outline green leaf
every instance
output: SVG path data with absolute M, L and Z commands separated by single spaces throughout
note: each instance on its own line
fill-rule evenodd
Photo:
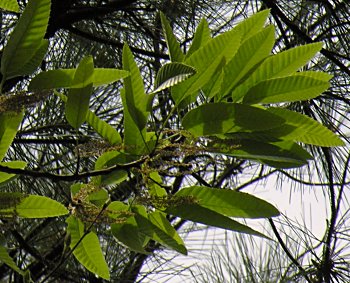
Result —
M 286 77 L 267 80 L 259 83 L 250 89 L 243 99 L 243 103 L 251 104 L 260 103 L 270 103 L 289 102 L 300 101 L 314 98 L 321 94 L 324 91 L 329 88 L 329 82 L 312 78 L 308 76 L 303 76 L 303 72 Z M 331 77 L 329 74 L 329 80 Z
M 149 101 L 148 100 L 148 96 L 145 92 L 143 83 L 139 68 L 137 66 L 133 56 L 128 46 L 125 44 L 123 48 L 123 68 L 130 72 L 130 76 L 124 78 L 124 82 L 125 98 L 122 103 L 125 103 L 124 107 L 129 113 L 132 119 L 139 130 L 143 130 L 145 128 L 148 117 L 148 113 L 147 110 Z
M 5 166 L 11 168 L 20 169 L 24 169 L 27 164 L 26 162 L 22 161 L 10 161 L 8 162 L 0 162 L 1 167 L 2 166 Z M 16 176 L 15 174 L 11 174 L 2 172 L 0 172 L 0 186 L 2 186 L 8 183 L 13 180 Z
M 146 130 L 144 127 L 141 131 L 132 118 L 127 104 L 126 99 L 125 89 L 121 89 L 121 97 L 123 102 L 124 110 L 123 108 L 124 118 L 124 147 L 126 152 L 135 155 L 140 155 L 149 151 L 146 144 Z
M 223 62 L 229 61 L 235 54 L 239 46 L 241 38 L 240 33 L 233 30 L 231 30 L 214 38 L 187 58 L 184 63 L 194 67 L 196 69 L 197 73 L 193 76 L 180 84 L 177 85 L 172 88 L 172 96 L 176 104 L 178 105 L 186 98 L 194 94 L 208 83 L 217 72 L 220 72 L 219 65 L 224 66 Z
M 91 82 L 91 77 L 94 70 L 93 59 L 90 55 L 82 59 L 74 75 L 73 84 L 78 83 L 76 82 L 82 83 L 82 87 L 75 89 L 70 89 L 68 93 L 68 98 L 66 104 L 65 112 L 67 120 L 71 126 L 77 129 L 85 122 L 87 114 L 89 107 L 90 97 L 92 93 L 93 86 Z
M 95 170 L 99 170 L 102 169 L 118 164 L 123 164 L 128 161 L 128 157 L 125 154 L 118 151 L 108 151 L 104 153 L 96 160 L 95 166 Z M 123 181 L 127 178 L 127 171 L 123 170 L 117 170 L 115 171 L 110 173 L 106 175 L 100 176 L 95 177 L 94 180 L 95 183 L 101 185 L 109 185 L 121 183 Z
M 65 208 L 65 206 L 58 202 L 47 197 L 36 195 L 29 195 L 22 200 L 16 207 L 16 212 L 19 217 L 28 218 L 39 218 L 54 217 L 68 214 L 69 211 Z
M 260 31 L 263 27 L 269 15 L 270 11 L 269 9 L 266 9 L 255 14 L 240 22 L 234 29 L 240 32 L 242 36 L 242 39 L 246 40 Z
M 201 186 L 193 186 L 182 189 L 175 194 L 175 196 L 185 197 L 190 196 L 197 200 L 197 204 L 201 206 L 212 210 L 216 212 L 230 217 L 253 218 L 265 218 L 277 216 L 281 213 L 271 204 L 263 200 L 249 194 L 227 189 L 220 189 Z
M 173 86 L 187 79 L 196 73 L 195 69 L 192 67 L 188 65 L 176 62 L 172 62 L 164 65 L 161 67 L 157 74 L 155 85 L 156 89 L 152 92 L 155 93 L 161 91 L 165 89 Z
M 145 251 L 144 247 L 147 242 L 147 238 L 145 234 L 141 233 L 134 216 L 132 216 L 127 218 L 124 222 L 111 224 L 111 231 L 113 235 L 120 243 L 124 245 L 128 248 L 134 251 L 144 254 L 149 254 L 149 252 Z M 128 206 L 120 202 L 113 202 L 106 208 L 110 211 L 121 212 L 130 210 Z
M 0 9 L 2 9 L 13 12 L 19 12 L 19 8 L 18 4 L 16 0 L 2 0 L 0 3 Z
M 165 16 L 161 11 L 160 13 L 160 17 L 162 25 L 163 31 L 167 45 L 169 51 L 170 59 L 173 62 L 182 62 L 184 59 L 184 55 L 181 50 L 178 42 L 176 38 L 168 21 Z
M 34 68 L 33 62 L 38 63 L 38 56 L 43 54 L 44 44 L 43 39 L 45 34 L 50 14 L 50 0 L 31 0 L 26 7 L 7 43 L 4 49 L 1 62 L 1 72 L 3 75 L 3 81 L 10 78 L 24 74 L 28 71 L 28 67 L 30 64 L 30 70 Z
M 0 262 L 4 263 L 8 266 L 13 270 L 22 275 L 25 273 L 20 269 L 19 268 L 13 260 L 9 255 L 6 248 L 1 245 L 0 246 Z
M 6 112 L 4 113 L 0 113 L 0 160 L 2 160 L 5 156 L 7 151 L 16 135 L 19 126 L 22 121 L 24 113 L 22 112 L 18 113 L 10 112 Z
M 108 193 L 105 189 L 101 188 L 97 189 L 97 190 L 90 193 L 89 192 L 88 201 L 94 204 L 95 206 L 100 207 L 101 207 L 106 204 L 106 203 L 109 199 L 109 195 Z
M 230 62 L 225 66 L 224 71 L 224 78 L 223 82 L 221 86 L 220 96 L 224 97 L 231 92 L 234 87 L 246 76 L 249 71 L 269 55 L 273 46 L 275 41 L 274 36 L 274 30 L 273 26 L 269 26 L 247 39 L 243 43 L 239 48 L 237 52 Z
M 333 146 L 343 146 L 344 142 L 334 133 L 321 124 L 311 118 L 296 112 L 281 108 L 272 107 L 267 109 L 267 111 L 276 115 L 282 117 L 286 120 L 286 125 L 267 131 L 266 134 L 274 136 L 282 139 L 289 140 L 297 141 L 318 146 L 330 147 Z
M 73 216 L 69 216 L 66 221 L 68 225 L 67 230 L 71 237 L 71 241 L 70 246 L 71 250 L 80 240 L 82 241 L 78 244 L 78 246 L 74 249 L 73 254 L 75 257 L 85 268 L 99 276 L 107 280 L 111 279 L 110 278 L 109 270 L 101 249 L 97 235 L 93 232 L 89 232 L 85 237 L 81 240 L 81 239 L 85 233 L 84 228 L 84 224 L 78 219 Z
M 160 197 L 162 196 L 166 196 L 167 194 L 166 190 L 162 187 L 161 186 L 161 185 L 163 182 L 158 172 L 151 172 L 148 177 L 147 180 L 147 185 L 149 192 L 151 196 L 156 196 Z
M 100 136 L 106 140 L 112 145 L 120 144 L 122 142 L 121 137 L 117 130 L 109 124 L 101 119 L 91 111 L 89 110 L 88 109 L 86 117 L 86 121 Z
M 173 249 L 178 252 L 186 255 L 187 251 L 182 239 L 180 237 L 163 214 L 159 212 L 155 212 L 147 214 L 145 207 L 141 206 L 134 206 L 132 211 L 136 213 L 135 217 L 136 221 L 141 233 L 143 233 L 152 239 L 158 242 L 163 245 Z
M 283 124 L 285 119 L 276 115 L 270 115 L 271 113 L 262 109 L 246 105 L 231 103 L 223 103 L 211 103 L 202 105 L 192 110 L 185 115 L 182 121 L 182 126 L 196 136 L 213 135 L 218 135 L 231 132 L 244 131 L 252 131 L 275 128 Z
M 232 91 L 232 97 L 234 102 L 240 101 L 250 88 L 254 86 L 260 82 L 270 79 L 288 76 L 294 73 L 301 67 L 307 63 L 322 47 L 322 43 L 313 43 L 311 44 L 305 45 L 293 48 L 269 57 L 240 85 Z
M 39 74 L 32 79 L 29 85 L 29 90 L 55 89 L 60 88 L 80 88 L 87 83 L 86 81 L 82 82 L 76 81 L 73 83 L 74 76 L 77 69 L 58 69 L 56 70 L 50 70 Z M 97 68 L 93 70 L 93 73 L 89 79 L 89 82 L 93 84 L 94 87 L 96 87 L 112 83 L 128 76 L 129 72 L 124 70 L 103 68 Z
M 186 59 L 190 56 L 201 47 L 203 46 L 211 40 L 211 31 L 210 31 L 208 22 L 203 18 L 200 22 L 196 29 L 192 43 L 186 55 Z
M 249 227 L 221 214 L 209 209 L 196 204 L 184 204 L 179 206 L 169 207 L 166 210 L 166 212 L 175 216 L 198 223 L 229 230 L 247 234 L 254 235 L 266 238 L 263 234 Z

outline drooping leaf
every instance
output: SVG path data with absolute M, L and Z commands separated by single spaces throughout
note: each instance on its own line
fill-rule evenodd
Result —
M 18 4 L 16 0 L 2 0 L 0 3 L 0 9 L 2 9 L 13 12 L 19 12 L 19 8 Z
M 11 168 L 20 169 L 24 169 L 27 163 L 23 161 L 10 161 L 6 162 L 0 162 L 1 167 L 2 166 L 5 166 Z M 2 186 L 13 180 L 16 176 L 15 174 L 11 174 L 2 172 L 0 172 L 0 186 Z
M 223 82 L 221 86 L 220 97 L 224 97 L 231 92 L 235 85 L 239 83 L 249 71 L 269 55 L 274 44 L 274 30 L 273 26 L 269 26 L 249 38 L 242 43 L 237 52 L 230 62 L 225 66 L 224 71 L 224 78 Z
M 270 103 L 289 102 L 300 101 L 314 98 L 321 94 L 324 91 L 329 88 L 329 82 L 312 78 L 308 76 L 303 76 L 303 72 L 286 77 L 267 80 L 259 83 L 250 89 L 244 97 L 243 99 L 243 103 L 251 104 L 260 103 Z M 329 74 L 329 80 L 331 77 Z
M 196 73 L 194 68 L 188 65 L 176 62 L 171 62 L 173 63 L 169 63 L 162 66 L 157 74 L 155 85 L 156 89 L 152 92 L 155 93 L 161 91 L 165 89 L 173 86 L 187 79 Z
M 132 211 L 136 213 L 135 218 L 140 231 L 152 239 L 158 242 L 163 245 L 175 250 L 178 252 L 186 255 L 187 251 L 185 246 L 182 240 L 176 231 L 162 213 L 158 212 L 147 214 L 145 207 L 141 206 L 135 206 Z
M 268 112 L 262 109 L 246 105 L 231 103 L 218 103 L 212 103 L 204 104 L 192 110 L 185 115 L 182 121 L 182 126 L 196 136 L 211 135 L 217 135 L 239 131 L 254 131 L 274 128 L 283 124 L 284 120 L 283 118 Z
M 55 89 L 60 88 L 81 88 L 87 81 L 82 82 L 76 81 L 73 83 L 74 76 L 77 69 L 57 69 L 40 73 L 32 79 L 29 85 L 29 90 Z M 124 70 L 104 68 L 95 68 L 90 78 L 89 82 L 93 84 L 94 87 L 96 87 L 104 85 L 109 84 L 122 79 L 128 76 L 130 73 Z
M 148 96 L 145 92 L 143 83 L 139 68 L 137 66 L 133 56 L 129 47 L 125 44 L 123 48 L 123 69 L 129 71 L 130 75 L 124 79 L 124 86 L 125 96 L 123 100 L 123 104 L 124 108 L 129 112 L 130 116 L 139 130 L 142 131 L 145 127 L 148 117 L 148 113 L 147 109 L 149 103 Z
M 218 65 L 224 66 L 223 62 L 229 61 L 235 54 L 239 46 L 241 39 L 241 33 L 231 30 L 220 35 L 212 39 L 205 45 L 199 49 L 186 59 L 184 63 L 194 67 L 197 72 L 195 75 L 183 82 L 173 87 L 171 94 L 176 104 L 179 105 L 183 100 L 197 92 L 201 88 L 207 84 L 218 71 Z
M 65 206 L 58 202 L 54 200 L 47 197 L 36 195 L 29 195 L 22 199 L 20 203 L 16 205 L 16 213 L 19 217 L 28 218 L 39 218 L 54 217 L 68 214 L 68 211 Z
M 174 62 L 182 62 L 184 59 L 184 55 L 181 50 L 178 42 L 176 38 L 168 21 L 165 16 L 161 11 L 160 13 L 160 17 L 162 25 L 163 31 L 167 45 L 171 61 Z
M 22 112 L 18 113 L 10 112 L 6 112 L 4 113 L 0 113 L 0 160 L 2 160 L 5 156 L 5 155 L 13 140 L 16 135 L 19 126 L 23 118 L 24 113 Z
M 343 146 L 344 142 L 334 133 L 321 124 L 314 120 L 306 116 L 296 112 L 287 109 L 271 107 L 267 109 L 267 111 L 274 114 L 284 118 L 286 120 L 286 124 L 284 126 L 269 130 L 267 134 L 283 139 L 297 141 L 309 144 L 328 147 L 331 146 Z
M 23 275 L 24 272 L 19 268 L 13 260 L 8 253 L 6 248 L 1 245 L 0 246 L 0 263 L 3 263 L 10 267 L 13 270 L 22 275 Z
M 195 198 L 197 200 L 197 204 L 201 206 L 212 210 L 216 212 L 230 217 L 251 218 L 265 218 L 277 216 L 281 213 L 277 210 L 274 206 L 267 202 L 254 196 L 249 194 L 228 189 L 220 189 L 201 186 L 193 186 L 191 187 L 183 188 L 175 194 L 175 196 L 186 197 L 190 196 Z
M 92 92 L 93 86 L 91 82 L 91 78 L 93 74 L 94 70 L 93 60 L 92 56 L 88 56 L 82 59 L 74 75 L 73 84 L 77 82 L 82 83 L 82 88 L 70 89 L 67 96 L 68 98 L 66 104 L 65 112 L 67 120 L 71 126 L 77 129 L 85 122 L 87 113 L 89 108 L 89 103 Z
M 178 206 L 168 207 L 166 210 L 167 213 L 180 217 L 180 218 L 207 225 L 246 234 L 254 235 L 267 238 L 263 234 L 251 228 L 232 219 L 214 211 L 196 204 L 184 204 Z
M 81 240 L 85 233 L 84 228 L 84 224 L 78 219 L 71 215 L 67 219 L 66 221 L 68 225 L 67 230 L 71 237 L 71 241 L 70 246 L 71 249 L 75 247 L 73 254 L 75 257 L 85 268 L 99 276 L 109 281 L 110 277 L 109 270 L 101 249 L 97 235 L 93 232 L 90 232 Z M 76 245 L 80 241 L 77 247 Z
M 144 248 L 147 242 L 147 238 L 145 234 L 141 232 L 136 221 L 134 216 L 131 216 L 123 221 L 111 224 L 111 231 L 113 235 L 120 243 L 124 245 L 128 248 L 134 251 L 144 254 L 150 254 Z M 123 203 L 114 201 L 107 207 L 108 211 L 121 212 L 129 211 L 129 207 Z
M 293 48 L 271 56 L 264 61 L 244 82 L 234 89 L 232 93 L 232 97 L 234 102 L 240 101 L 250 88 L 262 81 L 270 79 L 288 76 L 296 72 L 300 68 L 308 62 L 322 47 L 322 43 L 311 43 L 313 44 L 304 45 Z
M 186 54 L 186 58 L 187 58 L 193 54 L 191 53 L 193 53 L 201 47 L 208 43 L 211 38 L 211 31 L 210 31 L 208 22 L 203 18 L 198 25 L 194 34 L 194 37 L 191 45 L 187 53 Z
M 87 113 L 86 117 L 86 121 L 100 136 L 106 140 L 112 145 L 120 144 L 122 141 L 120 135 L 115 128 L 114 128 L 106 122 L 101 119 L 94 113 L 90 110 L 88 110 Z M 57 95 L 62 101 L 66 103 L 67 101 L 67 96 L 56 91 L 54 91 L 55 95 Z
M 28 64 L 31 65 L 31 69 L 33 69 L 33 65 L 28 63 L 32 60 L 38 63 L 38 58 L 33 59 L 33 58 L 43 54 L 44 45 L 43 40 L 46 30 L 50 13 L 50 8 L 51 0 L 30 0 L 27 5 L 7 43 L 3 51 L 1 63 L 1 72 L 3 76 L 3 82 L 4 80 L 27 73 L 22 70 L 25 65 L 28 72 Z

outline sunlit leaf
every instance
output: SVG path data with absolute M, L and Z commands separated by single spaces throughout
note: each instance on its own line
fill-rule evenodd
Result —
M 176 38 L 168 21 L 165 16 L 162 12 L 160 12 L 160 16 L 163 30 L 165 38 L 169 52 L 170 58 L 172 62 L 182 62 L 184 58 L 184 55 L 181 50 L 178 42 Z
M 27 163 L 23 161 L 10 161 L 6 162 L 0 162 L 1 167 L 2 166 L 5 166 L 11 168 L 20 169 L 24 169 Z M 3 172 L 0 172 L 0 186 L 2 186 L 13 180 L 15 177 L 16 179 L 16 174 L 11 174 Z
M 58 202 L 50 198 L 42 196 L 36 195 L 29 195 L 22 200 L 16 207 L 16 213 L 19 217 L 28 218 L 39 218 L 54 217 L 68 214 L 68 211 L 65 206 Z
M 193 53 L 201 47 L 208 43 L 211 38 L 211 32 L 209 28 L 209 25 L 206 19 L 203 18 L 198 25 L 194 34 L 194 37 L 191 45 L 187 53 L 186 54 L 186 58 L 187 58 L 193 54 L 191 53 Z
M 109 280 L 110 278 L 109 270 L 101 249 L 97 235 L 93 232 L 90 232 L 85 235 L 84 224 L 78 219 L 73 216 L 69 216 L 66 221 L 68 225 L 67 231 L 70 235 L 71 239 L 70 248 L 76 248 L 73 250 L 73 254 L 78 261 L 88 270 L 103 278 Z M 81 241 L 81 239 L 84 235 L 84 237 Z M 79 240 L 80 242 L 78 245 Z
M 2 9 L 13 12 L 19 12 L 19 8 L 18 4 L 16 0 L 2 0 L 0 3 L 0 9 Z
M 30 61 L 38 63 L 40 61 L 37 57 L 34 61 L 33 59 L 39 55 L 43 55 L 44 44 L 42 40 L 43 40 L 46 30 L 49 18 L 51 0 L 31 0 L 26 7 L 9 39 L 9 40 L 3 51 L 1 63 L 1 72 L 3 75 L 3 81 L 10 78 L 24 74 L 28 71 L 28 64 L 31 65 L 31 70 L 35 67 L 30 63 Z M 22 69 L 26 66 L 25 70 Z

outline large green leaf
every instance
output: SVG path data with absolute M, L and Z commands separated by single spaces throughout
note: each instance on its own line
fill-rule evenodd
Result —
M 106 140 L 112 145 L 120 144 L 122 142 L 121 137 L 117 130 L 109 124 L 101 119 L 91 111 L 89 110 L 88 109 L 86 117 L 86 121 L 96 132 L 97 133 Z
M 217 140 L 209 143 L 209 147 L 208 151 L 219 153 L 246 159 L 258 161 L 272 166 L 278 168 L 288 168 L 299 167 L 307 164 L 307 160 L 312 159 L 308 152 L 303 149 L 298 145 L 290 141 L 278 142 L 266 142 L 257 140 L 247 139 L 237 139 L 234 134 L 233 139 Z
M 89 108 L 90 97 L 92 93 L 93 86 L 91 82 L 91 78 L 93 74 L 94 70 L 93 60 L 92 56 L 88 56 L 82 59 L 74 75 L 73 84 L 78 82 L 82 84 L 81 88 L 70 89 L 68 93 L 68 98 L 66 104 L 65 112 L 67 120 L 71 126 L 77 129 L 80 127 L 83 122 L 85 122 L 87 113 Z
M 136 155 L 140 155 L 146 152 L 148 152 L 146 142 L 146 130 L 144 127 L 141 131 L 136 124 L 131 115 L 127 104 L 126 99 L 125 89 L 121 89 L 121 97 L 123 102 L 124 110 L 123 108 L 124 118 L 124 145 L 125 151 L 131 154 Z
M 180 48 L 180 46 L 176 38 L 168 21 L 165 16 L 161 11 L 160 15 L 163 31 L 167 45 L 171 61 L 174 62 L 182 62 L 184 58 L 184 54 L 182 52 Z
M 84 225 L 81 221 L 73 216 L 69 216 L 66 221 L 68 225 L 67 230 L 71 237 L 70 249 L 74 248 L 73 254 L 78 261 L 86 268 L 90 271 L 103 278 L 109 280 L 110 278 L 109 270 L 101 249 L 97 235 L 93 232 L 89 232 L 81 241 L 81 238 L 85 235 Z M 78 244 L 79 240 L 81 242 Z M 78 246 L 76 247 L 76 243 Z
M 197 200 L 197 204 L 201 206 L 212 210 L 223 215 L 231 217 L 254 218 L 265 218 L 277 216 L 281 213 L 271 204 L 263 200 L 249 194 L 227 189 L 220 189 L 201 186 L 193 186 L 182 189 L 175 194 L 175 196 L 186 197 L 190 196 Z
M 190 47 L 186 55 L 186 59 L 187 58 L 193 54 L 191 53 L 193 53 L 201 47 L 203 46 L 211 40 L 211 31 L 210 31 L 208 22 L 203 17 L 197 27 Z
M 267 111 L 274 114 L 284 118 L 286 120 L 286 124 L 284 126 L 269 130 L 265 134 L 271 135 L 283 139 L 297 141 L 309 144 L 328 147 L 329 146 L 343 146 L 344 142 L 334 133 L 321 124 L 311 118 L 296 112 L 281 108 L 272 107 L 267 109 Z
M 50 13 L 50 0 L 31 0 L 27 5 L 14 30 L 10 37 L 8 42 L 3 51 L 1 63 L 1 72 L 3 75 L 3 81 L 10 78 L 24 74 L 28 71 L 28 64 L 31 65 L 31 70 L 33 67 L 32 62 L 40 62 L 36 57 L 43 54 L 44 45 L 43 40 L 46 30 Z M 25 70 L 22 69 L 26 66 Z
M 194 68 L 188 65 L 181 63 L 176 62 L 172 62 L 167 64 L 166 64 L 161 67 L 157 74 L 155 85 L 156 89 L 152 92 L 155 93 L 165 89 L 173 86 L 187 79 L 196 73 Z
M 180 84 L 177 85 L 172 88 L 172 96 L 176 104 L 178 105 L 185 99 L 196 93 L 200 89 L 208 83 L 216 73 L 222 71 L 217 67 L 224 66 L 223 62 L 229 61 L 235 54 L 239 46 L 241 39 L 241 34 L 235 30 L 231 30 L 220 35 L 212 39 L 206 44 L 200 48 L 187 58 L 184 63 L 194 67 L 196 69 L 197 73 L 193 76 Z
M 303 76 L 303 72 L 286 77 L 267 80 L 259 83 L 250 89 L 243 99 L 243 103 L 251 104 L 260 103 L 270 103 L 289 102 L 300 101 L 315 98 L 328 88 L 329 88 L 329 82 L 327 81 L 315 79 L 311 77 L 307 76 Z M 329 80 L 331 77 L 329 74 Z
M 141 232 L 136 221 L 134 215 L 122 221 L 111 224 L 111 231 L 113 235 L 120 243 L 124 245 L 128 248 L 139 253 L 146 254 L 150 254 L 144 248 L 148 240 L 145 234 Z M 121 202 L 115 201 L 108 206 L 108 211 L 112 211 L 118 213 L 128 211 L 130 207 Z
M 23 276 L 24 272 L 20 269 L 19 268 L 13 260 L 8 253 L 6 248 L 1 245 L 0 246 L 0 262 L 4 263 L 12 269 Z
M 125 96 L 123 100 L 123 104 L 124 108 L 129 112 L 130 116 L 139 130 L 143 130 L 145 128 L 148 117 L 148 112 L 147 110 L 149 101 L 148 96 L 145 92 L 143 83 L 139 68 L 137 66 L 129 47 L 125 44 L 123 48 L 123 69 L 124 69 L 130 72 L 130 76 L 124 78 L 124 86 Z
M 0 160 L 2 160 L 5 156 L 5 155 L 13 140 L 16 135 L 19 126 L 23 118 L 24 113 L 22 112 L 18 113 L 10 112 L 6 112 L 4 113 L 0 113 Z
M 13 12 L 19 12 L 19 8 L 18 4 L 16 0 L 2 0 L 0 3 L 0 9 L 2 9 Z
M 80 88 L 87 84 L 87 81 L 77 81 L 73 82 L 76 69 L 58 69 L 56 70 L 51 70 L 44 72 L 40 73 L 32 79 L 29 85 L 29 90 L 55 89 L 60 88 Z M 96 87 L 112 83 L 128 76 L 129 72 L 124 70 L 104 68 L 95 68 L 90 78 L 89 83 L 92 83 L 94 87 Z
M 274 30 L 273 26 L 270 26 L 257 33 L 248 39 L 244 41 L 231 61 L 225 66 L 224 71 L 224 78 L 223 82 L 221 86 L 220 96 L 224 97 L 232 91 L 233 87 L 237 84 L 246 76 L 249 71 L 269 55 L 274 44 Z
M 68 210 L 60 203 L 54 200 L 47 197 L 36 195 L 29 195 L 22 199 L 20 203 L 16 205 L 15 212 L 19 217 L 28 218 L 39 218 L 54 217 L 68 214 Z
M 234 102 L 240 101 L 250 88 L 262 81 L 275 78 L 288 76 L 294 73 L 301 67 L 307 63 L 322 47 L 322 43 L 314 43 L 306 45 L 299 46 L 271 56 L 264 61 L 244 82 L 234 89 L 232 93 L 232 97 Z
M 198 223 L 233 231 L 263 237 L 267 237 L 259 232 L 249 227 L 219 213 L 209 209 L 201 206 L 197 204 L 183 204 L 178 206 L 168 207 L 166 210 L 166 212 L 175 216 Z
M 6 162 L 0 162 L 1 167 L 2 166 L 5 166 L 11 168 L 20 169 L 24 169 L 27 163 L 23 161 L 10 161 Z M 15 178 L 16 176 L 15 174 L 3 173 L 5 172 L 0 172 L 0 186 L 2 186 L 6 184 Z
M 284 119 L 276 115 L 273 115 L 265 110 L 251 106 L 233 103 L 223 103 L 211 103 L 202 105 L 192 110 L 186 114 L 182 121 L 182 126 L 196 136 L 211 135 L 217 135 L 239 131 L 254 131 L 274 128 L 280 126 L 284 123 Z
M 163 245 L 175 250 L 178 252 L 186 255 L 187 251 L 183 241 L 175 230 L 166 218 L 163 213 L 157 212 L 158 211 L 148 214 L 147 213 L 145 207 L 141 206 L 135 206 L 132 211 L 136 213 L 135 218 L 138 225 L 140 231 L 152 239 L 158 242 Z

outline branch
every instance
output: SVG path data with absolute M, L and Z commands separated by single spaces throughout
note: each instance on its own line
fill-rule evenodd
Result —
M 0 172 L 25 176 L 29 176 L 37 178 L 45 178 L 50 179 L 56 181 L 75 181 L 83 179 L 89 177 L 104 175 L 106 175 L 114 171 L 118 170 L 122 170 L 127 171 L 131 168 L 138 167 L 144 162 L 146 158 L 143 158 L 129 163 L 123 164 L 117 164 L 108 168 L 99 170 L 91 171 L 69 175 L 61 175 L 48 172 L 44 172 L 31 170 L 12 168 L 5 166 L 0 165 Z

